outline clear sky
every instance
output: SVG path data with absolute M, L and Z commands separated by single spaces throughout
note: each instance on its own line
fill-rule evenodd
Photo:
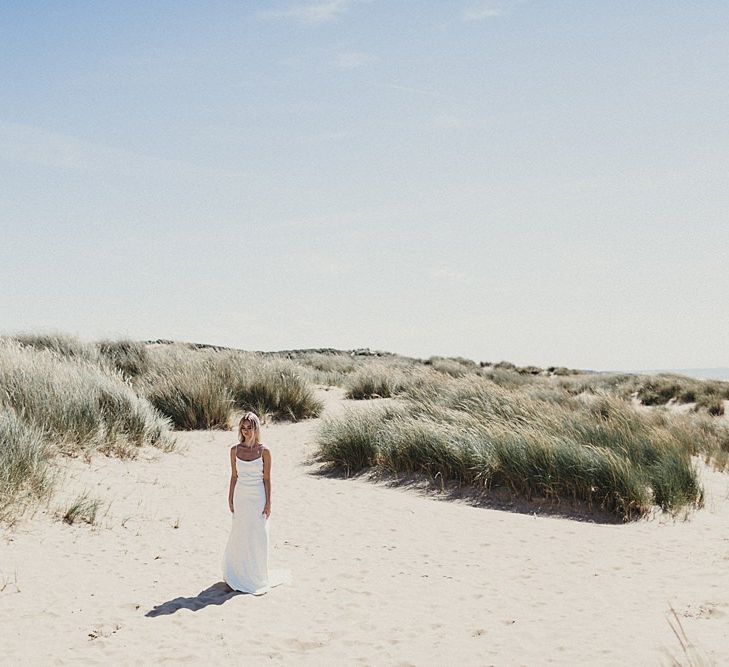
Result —
M 61 330 L 83 337 L 169 338 L 265 350 L 308 347 L 371 347 L 415 356 L 460 355 L 479 360 L 603 369 L 729 367 L 729 3 L 723 1 L 617 0 L 468 1 L 367 0 L 43 2 L 23 0 L 0 5 L 0 332 Z

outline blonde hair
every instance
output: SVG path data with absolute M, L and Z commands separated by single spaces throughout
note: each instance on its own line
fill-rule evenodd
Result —
M 256 444 L 260 444 L 260 428 L 261 426 L 259 417 L 254 413 L 249 411 L 243 415 L 239 422 L 238 430 L 239 442 L 243 443 L 244 439 L 242 433 L 242 427 L 247 422 L 253 426 L 254 442 Z

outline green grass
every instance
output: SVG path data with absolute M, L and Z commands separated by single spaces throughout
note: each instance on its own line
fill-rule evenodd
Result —
M 695 454 L 718 455 L 723 436 L 716 427 L 694 421 L 693 416 L 640 415 L 624 400 L 606 394 L 580 399 L 555 386 L 536 383 L 508 389 L 488 379 L 471 376 L 453 378 L 428 376 L 405 387 L 403 400 L 383 410 L 360 411 L 335 420 L 327 420 L 319 435 L 319 459 L 350 474 L 369 468 L 400 474 L 418 474 L 480 489 L 485 493 L 494 488 L 506 488 L 517 497 L 578 501 L 629 520 L 642 515 L 655 506 L 669 511 L 702 504 L 703 495 L 691 457 Z

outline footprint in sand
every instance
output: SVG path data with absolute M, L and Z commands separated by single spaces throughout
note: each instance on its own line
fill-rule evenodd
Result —
M 717 618 L 721 618 L 727 615 L 727 613 L 725 609 L 728 605 L 724 603 L 707 602 L 694 607 L 689 605 L 683 614 L 686 617 L 701 619 Z
M 119 624 L 113 624 L 111 625 L 100 625 L 91 630 L 87 635 L 90 641 L 100 638 L 110 637 L 123 627 Z

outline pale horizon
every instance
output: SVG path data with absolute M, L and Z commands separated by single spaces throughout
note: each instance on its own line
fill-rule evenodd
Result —
M 376 0 L 292 1 L 241 5 L 217 1 L 200 8 L 171 2 L 49 6 L 7 5 L 1 9 L 3 71 L 0 75 L 0 334 L 60 331 L 83 338 L 169 339 L 257 350 L 364 347 L 415 357 L 460 356 L 479 361 L 603 370 L 729 368 L 726 249 L 729 245 L 729 92 L 724 82 L 729 78 L 729 6 L 720 2 L 582 4 L 564 1 L 381 2 Z

